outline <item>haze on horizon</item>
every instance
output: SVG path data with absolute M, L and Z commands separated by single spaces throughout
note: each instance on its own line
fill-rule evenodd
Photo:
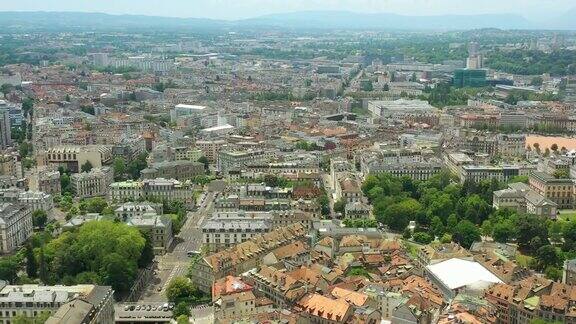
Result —
M 86 0 L 23 0 L 19 1 L 0 1 L 0 11 L 63 11 L 96 12 L 115 14 L 126 14 L 194 18 L 228 19 L 232 20 L 250 18 L 269 14 L 302 11 L 320 11 L 327 10 L 350 11 L 370 13 L 393 13 L 405 15 L 484 14 L 488 13 L 493 14 L 498 13 L 517 14 L 536 21 L 548 19 L 558 16 L 576 7 L 574 0 L 439 0 L 167 0 L 163 1 L 153 0 L 106 0 L 102 1 Z

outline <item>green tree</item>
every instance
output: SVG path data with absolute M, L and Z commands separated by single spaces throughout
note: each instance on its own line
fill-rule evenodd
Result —
M 104 283 L 111 286 L 116 290 L 124 293 L 130 290 L 132 282 L 136 279 L 137 271 L 137 267 L 135 263 L 117 253 L 112 253 L 112 254 L 105 256 L 102 262 L 104 269 L 103 277 L 104 279 Z
M 104 198 L 100 197 L 93 197 L 95 198 L 86 199 L 85 202 L 85 211 L 88 213 L 96 213 L 101 214 L 108 205 L 107 201 Z
M 209 169 L 209 161 L 206 156 L 202 156 L 196 161 L 205 165 L 204 166 L 205 171 L 208 171 Z
M 516 233 L 516 240 L 520 249 L 529 252 L 534 252 L 548 241 L 548 233 L 547 222 L 539 216 L 528 214 L 522 214 L 515 218 L 514 226 Z
M 120 157 L 116 157 L 114 160 L 113 164 L 114 176 L 115 181 L 120 181 L 124 179 L 124 175 L 125 175 L 127 167 L 126 166 L 126 162 L 124 158 Z
M 2 257 L 4 258 L 0 258 L 0 278 L 1 280 L 5 280 L 11 283 L 15 283 L 15 282 L 17 278 L 17 274 L 19 269 L 19 265 L 17 261 L 16 261 L 14 257 Z
M 346 203 L 345 200 L 341 199 L 334 203 L 334 212 L 339 213 L 341 213 L 344 217 L 345 215 L 345 207 Z
M 138 267 L 143 268 L 149 265 L 153 261 L 154 257 L 154 249 L 151 237 L 149 232 L 145 232 L 141 231 L 141 235 L 145 238 L 145 243 L 141 254 L 139 259 L 138 260 Z
M 189 279 L 182 277 L 177 277 L 171 280 L 166 290 L 166 296 L 169 301 L 175 303 L 179 303 L 183 301 L 189 301 L 191 297 L 197 293 L 196 289 Z
M 539 270 L 543 270 L 550 266 L 555 267 L 560 267 L 564 261 L 562 256 L 559 252 L 554 246 L 550 245 L 545 245 L 537 249 L 535 254 L 535 258 L 537 262 L 538 268 Z
M 428 244 L 432 242 L 433 240 L 432 236 L 427 233 L 422 232 L 418 232 L 413 235 L 413 240 L 418 243 L 423 244 Z
M 186 315 L 185 314 L 178 316 L 176 319 L 177 324 L 188 324 L 189 322 L 189 317 Z
M 421 204 L 417 201 L 413 199 L 407 199 L 403 201 L 392 205 L 385 209 L 383 214 L 376 215 L 377 220 L 382 223 L 388 225 L 391 229 L 399 232 L 404 230 L 408 225 L 410 221 L 416 220 L 418 214 L 422 213 L 422 208 Z
M 190 308 L 188 303 L 186 302 L 180 302 L 176 304 L 176 306 L 173 311 L 173 316 L 177 318 L 179 318 L 183 316 L 186 317 L 190 316 Z
M 481 237 L 479 228 L 471 222 L 467 220 L 461 220 L 458 224 L 454 229 L 452 237 L 454 241 L 458 243 L 462 246 L 468 249 L 475 241 L 479 241 Z
M 37 210 L 32 213 L 33 226 L 35 227 L 44 228 L 48 219 L 47 214 L 44 210 Z
M 27 243 L 25 248 L 26 264 L 26 272 L 28 277 L 31 278 L 35 278 L 37 275 L 37 265 L 33 249 L 31 244 Z
M 44 249 L 45 248 L 41 247 L 39 253 L 39 278 L 42 283 L 47 284 L 48 284 L 48 272 L 47 265 L 44 253 Z
M 90 161 L 86 161 L 81 167 L 81 172 L 90 172 L 92 170 L 93 166 Z

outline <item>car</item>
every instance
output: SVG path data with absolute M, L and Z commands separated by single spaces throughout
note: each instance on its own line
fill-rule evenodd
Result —
M 130 309 L 130 305 L 126 305 L 124 308 L 124 311 L 129 311 Z
M 130 311 L 134 311 L 136 307 L 135 305 L 131 305 L 130 307 Z
M 150 311 L 152 308 L 151 304 L 150 306 L 149 304 L 146 308 L 147 311 Z
M 157 306 L 153 306 L 151 310 L 154 311 L 158 310 L 157 309 Z
M 142 306 L 141 305 L 137 305 L 139 306 L 136 306 L 135 310 L 137 311 L 141 310 Z
M 169 307 L 169 310 L 173 310 L 174 308 L 174 303 L 170 303 L 168 307 Z
M 192 250 L 187 252 L 187 256 L 190 257 L 198 255 L 202 254 L 201 253 L 200 251 Z

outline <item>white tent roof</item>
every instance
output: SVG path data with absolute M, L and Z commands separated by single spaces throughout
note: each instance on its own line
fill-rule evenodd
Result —
M 477 285 L 481 282 L 494 283 L 502 283 L 501 280 L 477 262 L 454 258 L 439 263 L 427 266 L 428 271 L 441 281 L 446 286 L 450 289 L 454 289 L 466 286 Z

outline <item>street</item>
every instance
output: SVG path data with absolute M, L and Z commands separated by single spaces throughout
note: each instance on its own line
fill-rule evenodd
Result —
M 162 256 L 157 256 L 155 260 L 158 261 L 158 270 L 146 291 L 141 298 L 142 302 L 166 301 L 165 291 L 172 279 L 179 276 L 185 276 L 187 273 L 190 259 L 187 254 L 188 251 L 200 251 L 202 244 L 202 235 L 199 228 L 203 223 L 208 215 L 212 212 L 215 195 L 215 192 L 205 192 L 200 195 L 197 211 L 192 212 L 188 212 L 187 219 L 180 232 L 174 239 L 173 248 L 170 252 Z

